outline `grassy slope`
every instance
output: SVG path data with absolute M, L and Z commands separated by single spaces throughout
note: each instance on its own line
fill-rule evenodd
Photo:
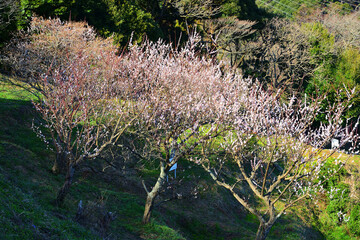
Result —
M 211 184 L 211 181 L 197 180 L 198 176 L 202 176 L 202 171 L 196 167 L 192 167 L 185 162 L 179 163 L 178 175 L 184 178 L 183 186 L 196 183 L 209 188 L 199 198 L 171 201 L 156 208 L 152 223 L 144 226 L 140 223 L 145 196 L 144 191 L 141 187 L 139 176 L 149 182 L 154 181 L 152 177 L 157 170 L 137 172 L 130 178 L 110 173 L 105 174 L 101 173 L 93 174 L 88 171 L 79 171 L 64 208 L 57 208 L 52 204 L 57 191 L 63 182 L 64 176 L 51 174 L 50 169 L 55 156 L 37 136 L 31 129 L 34 113 L 29 96 L 21 90 L 7 86 L 0 86 L 0 239 L 101 239 L 103 235 L 111 239 L 253 239 L 257 226 L 257 222 L 252 215 L 246 214 L 225 190 Z M 106 234 L 101 235 L 95 224 L 80 224 L 74 220 L 79 200 L 103 203 L 108 211 L 115 212 L 117 217 L 111 224 Z M 276 223 L 270 234 L 269 239 L 322 239 L 321 234 L 315 231 L 294 214 L 290 213 Z M 101 162 L 93 162 L 94 166 L 101 166 Z

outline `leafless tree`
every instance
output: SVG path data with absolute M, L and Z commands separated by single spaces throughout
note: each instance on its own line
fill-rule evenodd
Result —
M 203 25 L 203 29 L 205 33 L 205 42 L 209 42 L 212 48 L 217 51 L 219 57 L 223 60 L 230 60 L 230 64 L 232 67 L 236 67 L 235 65 L 240 57 L 245 53 L 241 51 L 241 44 L 244 38 L 254 33 L 255 31 L 253 28 L 256 22 L 252 21 L 240 20 L 233 16 L 231 17 L 225 17 L 206 20 Z
M 360 49 L 360 9 L 349 14 L 344 15 L 338 13 L 334 11 L 329 11 L 329 13 L 325 15 L 323 19 L 323 23 L 335 37 L 335 41 L 342 45 L 349 46 L 349 45 Z
M 16 0 L 2 0 L 0 3 L 0 31 L 2 31 L 7 28 L 7 26 L 11 24 L 14 21 L 18 14 L 19 8 L 19 2 Z
M 217 14 L 220 12 L 220 6 L 216 5 L 213 0 L 202 0 L 204 1 L 198 0 L 173 0 L 169 2 L 178 10 L 181 17 L 188 19 L 188 18 L 199 19 L 208 19 Z
M 267 23 L 265 28 L 252 40 L 242 42 L 239 46 L 238 51 L 244 53 L 238 56 L 238 58 L 234 60 L 241 70 L 242 74 L 245 76 L 257 77 L 261 82 L 268 84 L 265 86 L 275 92 L 279 89 L 284 89 L 289 94 L 295 91 L 301 90 L 302 83 L 311 76 L 313 68 L 311 64 L 308 38 L 301 28 L 299 24 L 280 19 L 274 19 Z

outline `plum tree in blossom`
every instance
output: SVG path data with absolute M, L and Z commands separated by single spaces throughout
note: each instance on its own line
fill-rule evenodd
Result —
M 49 80 L 53 71 L 48 71 L 51 69 L 69 68 L 77 58 L 79 54 L 86 54 L 89 61 L 96 61 L 99 68 L 101 62 L 97 60 L 99 56 L 116 51 L 117 49 L 113 44 L 111 38 L 105 39 L 97 36 L 95 30 L 85 22 L 65 22 L 58 19 L 45 19 L 38 17 L 33 17 L 29 27 L 27 31 L 20 31 L 10 40 L 2 50 L 1 55 L 2 64 L 16 77 L 16 81 L 9 79 L 9 83 L 23 88 L 38 97 L 42 93 L 43 83 L 40 78 L 42 74 L 47 73 L 47 79 Z M 0 5 L 0 13 L 1 11 L 1 3 Z M 10 0 L 5 2 L 11 2 Z
M 105 54 L 98 57 L 102 67 L 98 67 L 96 61 L 90 60 L 86 54 L 79 54 L 74 62 L 66 68 L 51 70 L 50 77 L 45 73 L 42 77 L 43 85 L 41 102 L 33 102 L 36 108 L 44 120 L 44 125 L 50 133 L 52 142 L 57 154 L 53 170 L 57 171 L 63 167 L 66 172 L 66 179 L 57 196 L 57 204 L 62 204 L 65 198 L 68 193 L 73 180 L 74 173 L 77 166 L 84 161 L 95 158 L 108 146 L 116 142 L 128 126 L 130 126 L 134 118 L 130 116 L 131 101 L 126 101 L 127 89 L 120 89 L 125 84 L 120 84 L 116 72 L 117 66 L 121 61 L 121 56 L 117 56 L 114 54 Z M 40 132 L 39 127 L 35 127 L 46 142 L 49 142 L 45 136 Z
M 194 35 L 183 48 L 174 48 L 160 41 L 155 43 L 146 42 L 142 45 L 131 47 L 124 64 L 128 67 L 126 74 L 133 84 L 132 88 L 135 94 L 136 105 L 145 110 L 137 118 L 135 127 L 136 133 L 144 142 L 141 147 L 132 151 L 143 154 L 142 157 L 148 160 L 158 161 L 160 166 L 159 176 L 152 189 L 148 189 L 143 181 L 147 196 L 143 218 L 143 223 L 149 222 L 154 202 L 164 185 L 167 175 L 172 167 L 177 163 L 180 158 L 188 157 L 201 141 L 216 134 L 216 116 L 208 103 L 210 99 L 219 97 L 218 93 L 230 75 L 223 74 L 219 66 L 213 63 L 213 60 L 202 56 L 196 51 L 197 45 L 197 39 Z M 204 125 L 211 129 L 208 134 L 204 130 Z
M 326 162 L 339 148 L 324 151 L 323 147 L 334 137 L 340 138 L 340 148 L 349 142 L 354 146 L 358 138 L 355 130 L 357 125 L 352 128 L 348 126 L 342 127 L 341 115 L 348 106 L 356 91 L 346 92 L 348 101 L 336 103 L 326 111 L 327 123 L 315 129 L 312 125 L 315 118 L 320 112 L 320 106 L 323 99 L 312 99 L 310 103 L 306 100 L 302 101 L 294 97 L 285 102 L 281 100 L 279 94 L 274 95 L 262 89 L 261 85 L 247 81 L 240 81 L 223 92 L 228 104 L 222 105 L 227 108 L 232 120 L 225 123 L 227 127 L 231 126 L 230 130 L 223 132 L 221 139 L 208 139 L 202 145 L 202 157 L 193 159 L 206 170 L 217 184 L 227 189 L 244 208 L 257 217 L 259 224 L 256 239 L 265 239 L 274 223 L 291 207 L 305 198 L 315 199 L 316 195 L 324 192 L 319 175 L 320 169 Z M 333 169 L 333 173 L 337 172 L 347 161 L 339 155 L 336 159 L 336 169 Z

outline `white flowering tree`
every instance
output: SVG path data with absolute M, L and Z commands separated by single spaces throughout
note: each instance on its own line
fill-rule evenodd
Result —
M 45 122 L 44 126 L 47 128 L 51 135 L 51 140 L 56 151 L 57 155 L 53 170 L 58 171 L 59 167 L 63 167 L 66 173 L 66 179 L 57 196 L 57 204 L 62 204 L 65 198 L 68 193 L 73 180 L 74 172 L 77 166 L 84 161 L 95 158 L 109 145 L 115 143 L 125 130 L 130 125 L 134 118 L 130 116 L 131 101 L 126 101 L 127 95 L 127 89 L 120 89 L 125 84 L 120 84 L 116 71 L 121 59 L 113 53 L 105 53 L 97 60 L 101 62 L 100 68 L 94 60 L 90 60 L 86 54 L 79 54 L 76 59 L 69 67 L 51 71 L 51 76 L 49 79 L 46 74 L 42 77 L 43 85 L 42 97 L 41 102 L 34 102 L 35 107 L 41 115 Z M 42 136 L 46 142 L 46 136 Z M 39 135 L 42 132 L 37 131 Z
M 196 51 L 197 45 L 197 39 L 194 35 L 183 48 L 176 49 L 160 41 L 156 43 L 146 42 L 140 46 L 132 46 L 129 51 L 125 65 L 128 66 L 127 75 L 133 84 L 132 88 L 136 93 L 134 98 L 140 109 L 144 109 L 136 121 L 135 129 L 137 136 L 144 141 L 140 148 L 132 148 L 135 152 L 143 154 L 142 157 L 150 161 L 159 161 L 160 169 L 159 176 L 150 190 L 143 181 L 147 196 L 143 218 L 143 223 L 149 222 L 154 203 L 165 183 L 167 174 L 180 158 L 188 157 L 202 140 L 217 134 L 217 122 L 219 118 L 208 103 L 213 99 L 220 98 L 221 89 L 231 76 L 222 73 L 219 66 L 214 64 L 212 60 L 202 56 Z M 206 132 L 204 126 L 212 131 Z
M 225 124 L 231 125 L 231 130 L 224 132 L 221 139 L 208 139 L 202 146 L 202 157 L 193 159 L 206 170 L 217 184 L 229 190 L 232 195 L 244 208 L 257 217 L 259 224 L 256 239 L 265 239 L 274 223 L 284 214 L 286 210 L 305 198 L 313 198 L 319 193 L 324 192 L 319 176 L 322 165 L 340 149 L 324 150 L 323 147 L 334 137 L 340 138 L 340 148 L 347 143 L 355 144 L 358 137 L 355 133 L 356 126 L 351 130 L 349 126 L 343 127 L 341 116 L 348 105 L 355 92 L 346 92 L 349 101 L 336 103 L 326 111 L 327 123 L 315 128 L 312 124 L 315 118 L 320 112 L 321 99 L 314 100 L 310 103 L 306 101 L 302 102 L 295 98 L 291 98 L 286 102 L 281 101 L 278 95 L 273 95 L 263 90 L 260 85 L 244 81 L 237 83 L 237 90 L 235 86 L 224 92 L 228 104 L 222 105 L 233 111 L 228 111 L 231 116 L 232 121 Z M 336 167 L 333 172 L 338 171 L 344 164 L 346 160 L 339 156 L 336 160 Z

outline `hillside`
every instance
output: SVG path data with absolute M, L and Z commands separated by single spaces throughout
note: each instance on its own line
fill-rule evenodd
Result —
M 142 170 L 140 166 L 137 170 L 125 169 L 114 169 L 102 171 L 104 164 L 101 160 L 92 162 L 91 166 L 95 173 L 87 166 L 82 166 L 75 179 L 71 195 L 67 200 L 65 207 L 55 207 L 54 201 L 58 187 L 62 184 L 63 175 L 55 175 L 50 171 L 55 156 L 37 136 L 31 129 L 32 123 L 37 121 L 34 112 L 29 96 L 24 90 L 3 85 L 0 94 L 1 99 L 0 112 L 1 135 L 0 144 L 0 179 L 1 193 L 0 197 L 1 215 L 0 221 L 1 227 L 0 239 L 166 239 L 253 239 L 258 224 L 255 218 L 239 207 L 227 192 L 211 183 L 202 170 L 185 162 L 180 162 L 176 180 L 170 176 L 170 183 L 177 188 L 180 193 L 193 185 L 206 188 L 197 198 L 191 195 L 184 199 L 178 199 L 167 202 L 155 208 L 154 219 L 149 225 L 141 225 L 141 219 L 145 197 L 145 192 L 141 184 L 141 180 L 151 181 L 151 170 Z M 269 235 L 269 239 L 322 239 L 322 235 L 308 223 L 303 222 L 301 215 L 296 212 L 289 212 L 286 216 L 277 222 Z M 82 220 L 75 220 L 80 199 L 85 206 L 89 204 L 88 212 Z M 108 224 L 103 222 L 104 214 L 109 211 L 115 214 L 115 219 Z M 165 194 L 159 201 L 167 197 Z
M 88 0 L 57 1 L 51 0 L 5 0 L 0 3 L 0 239 L 187 239 L 191 240 L 280 239 L 318 239 L 341 240 L 360 239 L 360 65 L 360 16 L 359 1 L 281 0 Z

